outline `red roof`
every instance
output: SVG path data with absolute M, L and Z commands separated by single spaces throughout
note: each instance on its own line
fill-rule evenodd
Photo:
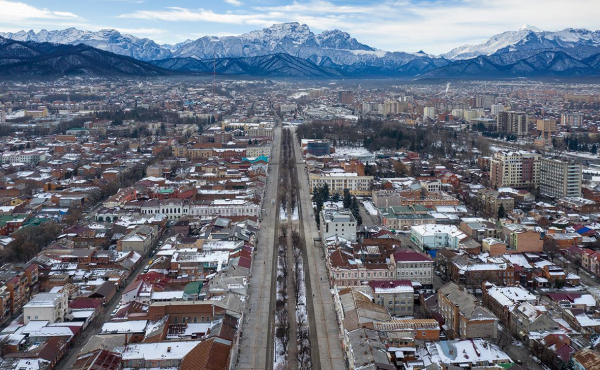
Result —
M 398 251 L 393 254 L 395 262 L 396 261 L 431 261 L 432 259 L 426 254 L 421 253 L 410 250 L 402 250 Z
M 96 299 L 93 299 L 84 298 L 80 299 L 76 299 L 69 303 L 69 308 L 74 309 L 95 309 L 101 306 L 102 302 Z
M 400 286 L 405 286 L 413 288 L 412 287 L 412 282 L 409 280 L 391 280 L 389 281 L 370 281 L 369 284 L 374 290 L 377 289 L 381 289 L 394 288 Z
M 238 266 L 250 269 L 251 267 L 251 260 L 248 258 L 244 257 L 240 257 L 238 261 Z

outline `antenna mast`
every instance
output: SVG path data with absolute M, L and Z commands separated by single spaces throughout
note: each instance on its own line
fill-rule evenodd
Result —
M 216 95 L 216 81 L 215 83 L 216 77 L 216 52 L 213 51 L 213 95 Z

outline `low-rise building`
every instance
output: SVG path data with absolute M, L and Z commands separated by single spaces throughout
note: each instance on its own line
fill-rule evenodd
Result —
M 23 316 L 24 324 L 28 324 L 31 321 L 47 321 L 51 323 L 59 322 L 64 320 L 64 318 L 68 311 L 68 299 L 66 293 L 39 293 L 32 298 L 27 304 L 23 306 Z
M 438 289 L 438 306 L 439 314 L 444 318 L 446 330 L 449 338 L 459 338 L 463 339 L 476 338 L 496 338 L 497 334 L 498 318 L 486 308 L 481 306 L 481 301 L 474 296 L 466 292 L 464 288 L 452 282 L 451 282 Z
M 388 281 L 371 281 L 369 284 L 373 290 L 374 302 L 386 307 L 392 316 L 413 316 L 414 296 L 414 289 L 410 280 L 390 280 Z
M 461 242 L 469 237 L 456 226 L 452 225 L 420 225 L 411 227 L 411 241 L 418 247 L 423 250 L 426 248 L 433 249 L 447 248 L 452 249 L 458 249 Z
M 392 254 L 391 258 L 391 262 L 394 268 L 397 279 L 414 281 L 426 286 L 431 286 L 433 283 L 433 271 L 434 261 L 429 255 L 408 250 L 400 250 Z

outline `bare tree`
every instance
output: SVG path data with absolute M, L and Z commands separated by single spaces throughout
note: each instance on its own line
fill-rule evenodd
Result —
M 287 238 L 288 228 L 287 224 L 281 224 L 280 227 L 280 235 L 284 237 L 285 238 Z
M 283 353 L 287 352 L 288 345 L 290 340 L 291 326 L 289 320 L 287 307 L 284 307 L 276 312 L 276 318 L 278 327 L 277 330 L 277 336 L 280 340 L 282 344 L 283 348 Z
M 296 303 L 297 304 L 300 297 L 301 288 L 304 283 L 302 267 L 302 253 L 298 248 L 294 248 L 293 260 L 294 268 L 294 292 Z

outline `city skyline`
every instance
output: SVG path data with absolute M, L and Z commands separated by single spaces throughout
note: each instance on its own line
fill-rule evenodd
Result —
M 0 10 L 5 16 L 0 22 L 0 31 L 13 32 L 24 30 L 57 30 L 73 27 L 86 30 L 113 29 L 139 37 L 146 37 L 162 44 L 171 44 L 208 35 L 213 36 L 236 35 L 284 22 L 297 22 L 308 25 L 314 33 L 335 29 L 345 31 L 360 42 L 382 50 L 414 52 L 421 50 L 438 55 L 461 45 L 479 43 L 498 33 L 515 30 L 525 24 L 531 24 L 543 30 L 555 31 L 570 27 L 596 30 L 595 18 L 600 12 L 600 4 L 591 0 L 561 1 L 556 0 L 506 1 L 487 0 L 483 1 L 455 0 L 446 2 L 419 0 L 373 2 L 360 0 L 328 1 L 313 0 L 307 1 L 219 0 L 209 5 L 186 0 L 171 1 L 166 7 L 163 2 L 151 0 L 89 0 L 81 2 L 65 1 L 51 5 L 41 0 L 12 1 L 0 0 Z

